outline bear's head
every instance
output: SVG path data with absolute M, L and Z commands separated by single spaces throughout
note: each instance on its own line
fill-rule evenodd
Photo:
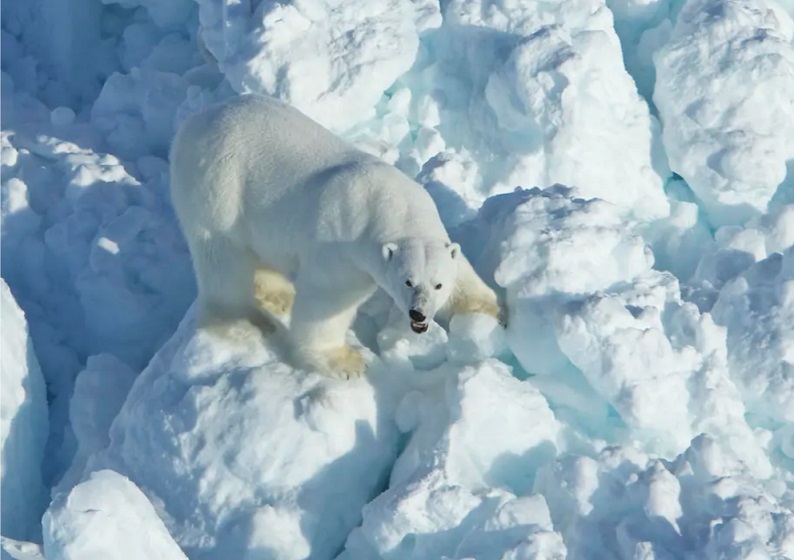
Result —
M 395 243 L 386 243 L 382 248 L 382 255 L 385 262 L 384 289 L 392 298 L 397 306 L 409 319 L 412 330 L 417 333 L 427 332 L 429 322 L 447 302 L 453 292 L 457 278 L 458 265 L 457 260 L 460 256 L 459 244 L 433 240 L 409 239 Z

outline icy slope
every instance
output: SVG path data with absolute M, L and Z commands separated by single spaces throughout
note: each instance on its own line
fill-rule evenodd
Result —
M 35 538 L 40 531 L 38 521 L 46 505 L 46 495 L 41 469 L 48 430 L 48 416 L 44 382 L 28 330 L 24 314 L 18 306 L 5 282 L 0 278 L 0 301 L 2 332 L 0 339 L 0 383 L 2 387 L 0 402 L 0 492 L 2 496 L 0 520 L 3 535 L 17 539 Z
M 397 452 L 398 436 L 392 413 L 396 398 L 391 379 L 375 371 L 370 378 L 345 383 L 297 371 L 282 363 L 256 333 L 243 330 L 239 344 L 224 343 L 202 333 L 196 334 L 190 314 L 170 342 L 158 352 L 136 381 L 111 430 L 111 446 L 90 461 L 88 471 L 107 467 L 127 475 L 159 505 L 172 535 L 189 555 L 205 558 L 239 557 L 246 549 L 276 558 L 332 558 L 349 531 L 360 522 L 361 508 L 382 489 Z

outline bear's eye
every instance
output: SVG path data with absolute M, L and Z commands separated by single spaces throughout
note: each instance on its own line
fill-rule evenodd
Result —
M 440 290 L 442 288 L 442 284 L 440 283 L 438 284 L 436 284 L 435 287 L 436 290 Z
M 411 287 L 413 287 L 413 285 L 411 281 L 410 280 L 406 280 L 405 283 L 406 286 L 410 288 Z

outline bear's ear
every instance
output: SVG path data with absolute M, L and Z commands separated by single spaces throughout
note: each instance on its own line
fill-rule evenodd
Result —
M 394 254 L 397 252 L 398 248 L 397 244 L 393 243 L 385 243 L 382 248 L 382 254 L 385 261 L 390 261 Z
M 455 243 L 449 243 L 447 246 L 450 251 L 450 256 L 454 259 L 457 257 L 460 252 L 460 248 L 459 244 Z

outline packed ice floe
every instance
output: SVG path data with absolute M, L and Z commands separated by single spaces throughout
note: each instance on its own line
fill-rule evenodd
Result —
M 103 558 L 578 559 L 794 559 L 794 21 L 794 4 L 787 0 L 587 0 L 536 3 L 480 0 L 247 2 L 135 0 L 67 3 L 37 0 L 2 6 L 2 441 L 2 560 Z M 196 330 L 193 316 L 194 278 L 168 195 L 168 148 L 175 128 L 188 114 L 242 91 L 275 95 L 426 185 L 450 234 L 509 308 L 507 330 L 490 317 L 466 314 L 417 336 L 392 314 L 382 294 L 368 302 L 348 335 L 370 362 L 368 377 L 343 383 L 287 366 L 280 343 L 243 328 L 234 344 Z

